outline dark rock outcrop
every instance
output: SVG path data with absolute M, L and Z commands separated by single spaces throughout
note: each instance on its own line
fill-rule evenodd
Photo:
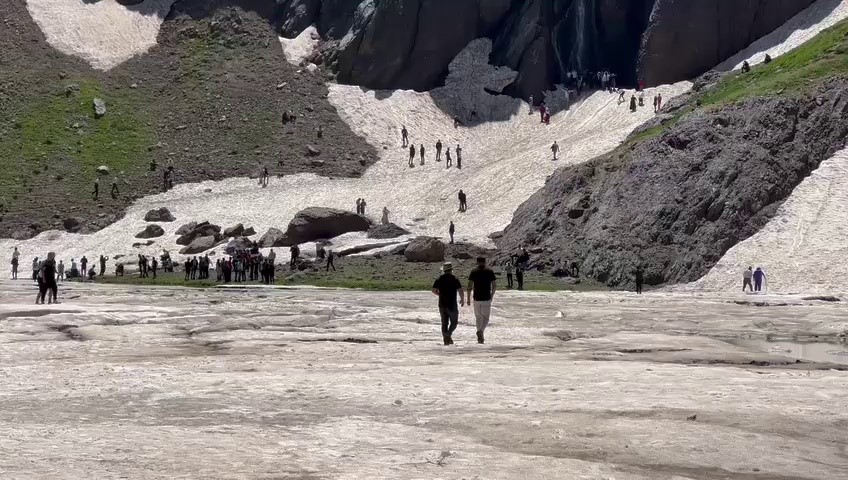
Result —
M 194 221 L 188 223 L 183 225 L 176 230 L 175 234 L 178 235 L 183 235 L 193 230 L 197 227 L 198 223 Z
M 235 238 L 230 241 L 225 248 L 225 254 L 232 255 L 238 251 L 243 250 L 241 251 L 248 250 L 253 246 L 253 242 L 249 238 L 245 237 L 238 237 L 240 238 Z
M 213 237 L 217 239 L 221 238 L 221 228 L 206 221 L 196 225 L 177 239 L 176 243 L 179 245 L 190 245 L 196 238 L 205 237 Z
M 167 207 L 162 207 L 158 209 L 153 209 L 147 212 L 144 218 L 145 221 L 152 222 L 172 222 L 176 220 Z
M 155 238 L 163 236 L 165 233 L 164 229 L 160 226 L 155 224 L 151 224 L 146 226 L 144 230 L 135 235 L 136 238 L 145 239 Z
M 378 2 L 371 0 L 282 0 L 281 5 L 282 33 L 294 37 L 309 25 L 316 24 L 324 41 L 321 53 L 324 61 L 338 72 L 338 81 L 375 88 L 398 88 L 428 90 L 443 83 L 450 61 L 474 38 L 487 37 L 495 41 L 491 58 L 495 64 L 507 66 L 520 73 L 508 93 L 527 98 L 564 81 L 566 71 L 597 71 L 605 68 L 617 74 L 621 84 L 636 85 L 637 73 L 650 83 L 679 81 L 699 75 L 779 26 L 815 0 L 576 0 L 405 0 Z
M 247 237 L 255 235 L 257 233 L 254 227 L 248 227 L 242 232 L 242 236 Z
M 374 239 L 389 239 L 398 237 L 409 234 L 410 232 L 403 228 L 393 223 L 381 224 L 374 225 L 368 230 L 367 237 Z
M 198 254 L 210 250 L 222 242 L 214 236 L 203 236 L 195 239 L 188 245 L 180 250 L 180 254 L 189 255 Z
M 319 207 L 310 207 L 297 213 L 289 225 L 285 234 L 284 246 L 292 245 L 324 239 L 330 239 L 349 232 L 368 231 L 372 224 L 371 220 L 364 216 L 343 210 Z
M 411 262 L 431 263 L 444 261 L 445 257 L 446 247 L 445 243 L 434 237 L 422 237 L 414 238 L 405 249 L 404 254 L 406 261 Z
M 280 230 L 276 228 L 269 228 L 269 230 L 259 239 L 258 243 L 261 248 L 278 247 L 282 246 L 286 239 L 285 234 Z
M 689 113 L 659 136 L 627 149 L 620 149 L 585 164 L 558 170 L 540 191 L 519 207 L 503 236 L 493 239 L 505 256 L 525 245 L 531 252 L 531 267 L 552 271 L 567 262 L 577 261 L 582 267 L 581 274 L 615 287 L 630 286 L 636 266 L 642 266 L 647 285 L 694 281 L 702 276 L 734 245 L 758 232 L 774 215 L 796 186 L 824 160 L 843 148 L 848 126 L 848 80 L 832 80 L 807 97 L 751 100 L 718 109 Z
M 655 0 L 639 54 L 638 76 L 649 86 L 693 78 L 707 71 L 785 23 L 789 19 L 816 0 Z
M 225 229 L 223 233 L 223 238 L 229 238 L 238 237 L 243 235 L 245 230 L 244 225 L 240 223 L 236 225 Z

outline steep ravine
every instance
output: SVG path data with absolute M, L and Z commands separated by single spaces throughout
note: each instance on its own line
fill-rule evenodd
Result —
M 804 177 L 844 146 L 848 127 L 848 79 L 828 80 L 813 93 L 797 98 L 778 97 L 754 99 L 716 109 L 696 109 L 656 138 L 627 145 L 583 165 L 559 169 L 544 186 L 516 211 L 513 221 L 495 241 L 505 257 L 524 245 L 533 253 L 532 267 L 551 270 L 566 262 L 578 261 L 584 274 L 616 288 L 631 285 L 635 269 L 641 265 L 649 285 L 694 281 L 706 273 L 729 248 L 760 230 Z

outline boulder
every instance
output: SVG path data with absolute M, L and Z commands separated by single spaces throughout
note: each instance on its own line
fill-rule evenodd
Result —
M 93 103 L 95 114 L 95 118 L 102 118 L 106 113 L 106 102 L 102 99 L 98 98 L 94 98 Z
M 318 240 L 332 238 L 346 233 L 359 231 L 363 232 L 369 230 L 373 224 L 367 217 L 343 210 L 319 207 L 310 207 L 297 213 L 289 225 L 285 234 L 287 242 L 285 246 Z
M 405 249 L 404 254 L 406 261 L 411 262 L 431 263 L 444 261 L 445 257 L 446 247 L 445 243 L 438 239 L 433 237 L 422 237 L 414 238 Z
M 320 155 L 321 153 L 320 149 L 311 145 L 307 145 L 306 148 L 306 152 L 307 156 L 311 157 L 315 157 Z
M 243 224 L 240 223 L 236 225 L 228 228 L 224 230 L 223 237 L 228 238 L 238 237 L 243 235 L 245 230 Z
M 66 231 L 73 233 L 77 233 L 82 229 L 84 220 L 80 218 L 76 217 L 68 217 L 63 222 L 63 226 Z
M 249 238 L 245 237 L 239 237 L 233 239 L 229 242 L 225 248 L 225 253 L 228 255 L 232 255 L 236 252 L 240 250 L 247 250 L 252 247 L 253 243 Z
M 144 218 L 145 221 L 152 222 L 172 222 L 176 220 L 167 207 L 162 207 L 158 209 L 153 209 L 147 212 Z
M 183 225 L 176 230 L 176 235 L 183 235 L 190 232 L 191 231 L 197 227 L 198 223 L 193 221 Z
M 191 255 L 201 253 L 209 250 L 220 244 L 219 240 L 214 236 L 203 236 L 195 239 L 188 245 L 180 250 L 180 254 Z
M 219 240 L 220 236 L 221 228 L 208 222 L 203 222 L 198 224 L 192 229 L 178 238 L 176 242 L 179 245 L 190 245 L 196 238 L 203 237 L 213 237 Z
M 151 224 L 146 226 L 144 230 L 139 233 L 134 237 L 144 239 L 155 238 L 163 236 L 165 233 L 164 229 L 160 226 L 155 224 Z
M 285 241 L 286 237 L 284 233 L 280 230 L 275 228 L 269 228 L 269 230 L 259 239 L 258 243 L 261 248 L 279 247 L 282 246 Z
M 97 170 L 98 174 L 103 175 L 109 175 L 110 173 L 110 169 L 107 165 L 102 165 L 97 168 Z
M 368 230 L 367 237 L 374 239 L 387 239 L 394 238 L 409 234 L 409 231 L 393 223 L 387 224 L 378 224 L 373 226 Z
M 257 232 L 256 231 L 253 227 L 248 227 L 243 231 L 242 236 L 248 237 L 251 236 L 256 235 Z
M 150 246 L 154 244 L 155 242 L 152 240 L 147 240 L 147 241 L 143 243 L 137 242 L 138 243 L 133 243 L 132 246 L 134 248 L 140 248 L 144 246 Z

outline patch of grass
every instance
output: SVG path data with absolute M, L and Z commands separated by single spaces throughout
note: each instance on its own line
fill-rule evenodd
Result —
M 370 291 L 430 291 L 434 278 L 415 277 L 404 279 L 381 279 L 353 278 L 342 274 L 337 276 L 307 275 L 301 277 L 277 279 L 276 286 L 308 286 L 325 288 L 356 289 Z M 261 285 L 261 282 L 252 282 L 223 284 L 212 280 L 192 280 L 186 281 L 183 273 L 164 273 L 153 279 L 152 277 L 142 278 L 136 275 L 127 275 L 122 277 L 106 276 L 96 280 L 101 283 L 125 285 L 159 286 L 197 288 L 209 288 L 221 285 L 238 286 L 252 286 Z M 588 291 L 607 290 L 604 286 L 588 280 L 576 285 L 560 282 L 556 278 L 533 274 L 525 283 L 526 291 L 550 292 L 563 291 Z M 499 289 L 505 290 L 505 279 L 499 279 Z M 464 282 L 464 277 L 459 279 Z
M 805 93 L 818 84 L 827 79 L 848 74 L 848 20 L 838 23 L 792 51 L 774 59 L 770 64 L 757 65 L 748 73 L 736 72 L 721 80 L 718 85 L 698 97 L 702 106 L 713 106 L 726 104 L 749 98 L 776 95 L 795 95 Z
M 685 116 L 697 108 L 714 108 L 751 98 L 755 98 L 782 95 L 786 96 L 803 94 L 830 78 L 848 75 L 848 19 L 840 22 L 788 53 L 778 57 L 768 64 L 760 64 L 753 67 L 749 73 L 735 72 L 728 74 L 713 87 L 692 98 L 688 106 L 683 108 L 662 124 L 642 131 L 630 137 L 621 148 L 629 149 L 638 144 L 660 136 L 674 126 Z
M 96 81 L 89 79 L 69 79 L 60 83 L 55 94 L 42 98 L 26 98 L 18 109 L 20 115 L 11 134 L 0 138 L 0 188 L 4 197 L 14 195 L 27 185 L 29 179 L 42 172 L 72 172 L 77 182 L 91 183 L 99 165 L 108 165 L 114 174 L 146 167 L 148 160 L 147 146 L 155 143 L 155 134 L 144 120 L 143 99 L 128 89 L 107 91 Z M 97 96 L 107 103 L 107 114 L 101 118 L 95 118 L 93 101 Z

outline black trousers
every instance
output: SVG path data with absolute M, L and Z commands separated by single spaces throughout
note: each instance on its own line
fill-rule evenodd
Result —
M 517 272 L 516 273 L 516 278 L 518 285 L 518 289 L 523 291 L 524 287 L 524 277 L 523 272 L 519 271 Z
M 454 310 L 448 309 L 443 307 L 439 307 L 441 319 L 441 330 L 444 337 L 450 337 L 457 327 L 459 313 L 458 309 Z
M 513 281 L 513 274 L 511 273 L 507 273 L 507 287 L 511 289 L 514 286 Z

